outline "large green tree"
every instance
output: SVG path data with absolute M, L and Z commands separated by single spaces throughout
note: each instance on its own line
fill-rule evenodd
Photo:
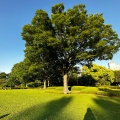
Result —
M 65 11 L 64 10 L 64 6 L 61 2 L 60 4 L 57 4 L 52 7 L 52 13 L 50 18 L 46 11 L 41 10 L 41 9 L 36 11 L 35 15 L 32 20 L 31 24 L 24 25 L 22 33 L 22 36 L 26 43 L 25 44 L 26 47 L 25 52 L 25 57 L 30 60 L 31 64 L 36 63 L 36 65 L 45 63 L 44 64 L 43 68 L 49 63 L 58 68 L 63 77 L 64 93 L 69 93 L 68 86 L 68 72 L 77 64 L 83 64 L 81 65 L 87 64 L 91 64 L 95 59 L 102 60 L 107 60 L 112 58 L 113 54 L 117 52 L 120 46 L 120 40 L 118 37 L 117 33 L 113 30 L 111 25 L 107 25 L 104 23 L 104 19 L 102 14 L 87 14 L 87 10 L 85 9 L 85 5 L 82 4 L 74 6 L 74 7 Z

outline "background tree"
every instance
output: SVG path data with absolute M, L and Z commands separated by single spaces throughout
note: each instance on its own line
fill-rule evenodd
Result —
M 7 84 L 6 85 L 7 82 L 8 74 L 4 72 L 0 72 L 0 86 L 6 86 Z
M 79 76 L 78 77 L 79 73 L 78 73 L 80 68 L 77 66 L 76 66 L 72 69 L 74 70 L 69 71 L 68 74 L 68 80 L 69 86 L 79 85 L 79 80 L 78 82 L 79 78 L 78 80 Z
M 116 70 L 115 72 L 114 70 L 114 75 L 115 77 L 114 82 L 115 84 L 119 84 L 120 82 L 120 70 Z
M 88 86 L 89 85 L 96 85 L 94 84 L 99 85 L 110 85 L 110 82 L 111 84 L 114 80 L 114 72 L 113 71 L 102 66 L 101 66 L 94 64 L 93 64 L 91 68 L 89 68 L 86 66 L 83 67 L 83 71 L 84 71 L 82 75 L 83 75 L 83 79 L 84 77 L 88 79 L 87 80 L 85 79 L 87 81 L 89 82 L 86 82 Z
M 30 77 L 31 77 L 28 70 L 27 66 L 23 60 L 22 62 L 16 63 L 13 67 L 9 76 L 8 81 L 9 85 L 12 86 L 18 85 L 22 84 L 22 85 L 26 86 L 26 83 L 30 81 Z M 33 77 L 32 80 L 34 80 Z
M 51 19 L 45 11 L 41 10 L 37 10 L 35 15 L 33 19 L 32 20 L 31 24 L 25 25 L 23 28 L 22 36 L 26 43 L 25 55 L 26 59 L 29 59 L 31 63 L 42 64 L 42 60 L 46 63 L 50 63 L 57 67 L 60 71 L 59 72 L 63 77 L 64 93 L 69 93 L 68 86 L 68 72 L 71 71 L 76 64 L 86 65 L 87 64 L 91 64 L 95 59 L 102 60 L 107 60 L 112 58 L 113 54 L 117 52 L 120 46 L 120 41 L 117 34 L 113 29 L 112 31 L 112 27 L 113 26 L 104 24 L 104 19 L 102 14 L 87 14 L 87 10 L 85 9 L 85 5 L 80 4 L 75 6 L 71 9 L 64 11 L 64 7 L 63 3 L 57 4 L 52 7 L 52 12 Z

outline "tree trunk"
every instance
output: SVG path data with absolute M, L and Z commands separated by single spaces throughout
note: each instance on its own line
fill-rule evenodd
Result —
M 50 83 L 48 79 L 48 88 L 50 85 Z
M 68 90 L 68 83 L 67 74 L 66 72 L 63 76 L 63 88 L 64 86 L 63 90 L 64 94 L 67 94 L 71 92 Z
M 44 84 L 43 90 L 44 89 L 46 89 L 46 80 L 43 80 Z

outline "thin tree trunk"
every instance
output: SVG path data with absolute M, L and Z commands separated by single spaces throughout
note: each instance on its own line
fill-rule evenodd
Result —
M 48 88 L 50 85 L 49 86 L 50 83 L 48 79 Z
M 68 83 L 67 74 L 66 72 L 63 76 L 63 88 L 64 86 L 63 90 L 64 94 L 67 94 L 71 92 L 68 90 Z
M 44 89 L 46 89 L 46 80 L 43 80 L 44 84 L 43 90 Z

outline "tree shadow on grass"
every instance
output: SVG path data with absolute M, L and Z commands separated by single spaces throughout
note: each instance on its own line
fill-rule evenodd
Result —
M 87 108 L 87 111 L 84 117 L 84 120 L 96 120 L 96 119 L 91 109 L 89 108 Z
M 106 97 L 108 98 L 104 97 L 99 97 L 95 99 L 93 99 L 93 100 L 96 105 L 97 105 L 98 109 L 97 110 L 96 108 L 94 112 L 95 114 L 98 118 L 99 119 L 114 120 L 120 120 L 120 98 L 114 98 L 108 97 L 110 98 Z
M 1 116 L 0 115 L 0 119 L 7 117 L 9 114 L 5 114 Z
M 62 98 L 55 100 L 53 100 L 49 102 L 43 104 L 39 104 L 29 108 L 24 111 L 23 111 L 17 115 L 10 119 L 14 120 L 16 119 L 19 120 L 59 120 L 63 119 L 70 120 L 70 115 L 67 115 L 62 112 L 62 111 L 69 103 L 72 99 L 72 97 L 62 97 Z
M 98 88 L 99 90 L 105 92 L 102 94 L 108 96 L 113 97 L 120 97 L 120 91 L 118 90 L 111 90 L 113 89 L 102 87 L 104 88 L 100 87 L 102 88 Z

